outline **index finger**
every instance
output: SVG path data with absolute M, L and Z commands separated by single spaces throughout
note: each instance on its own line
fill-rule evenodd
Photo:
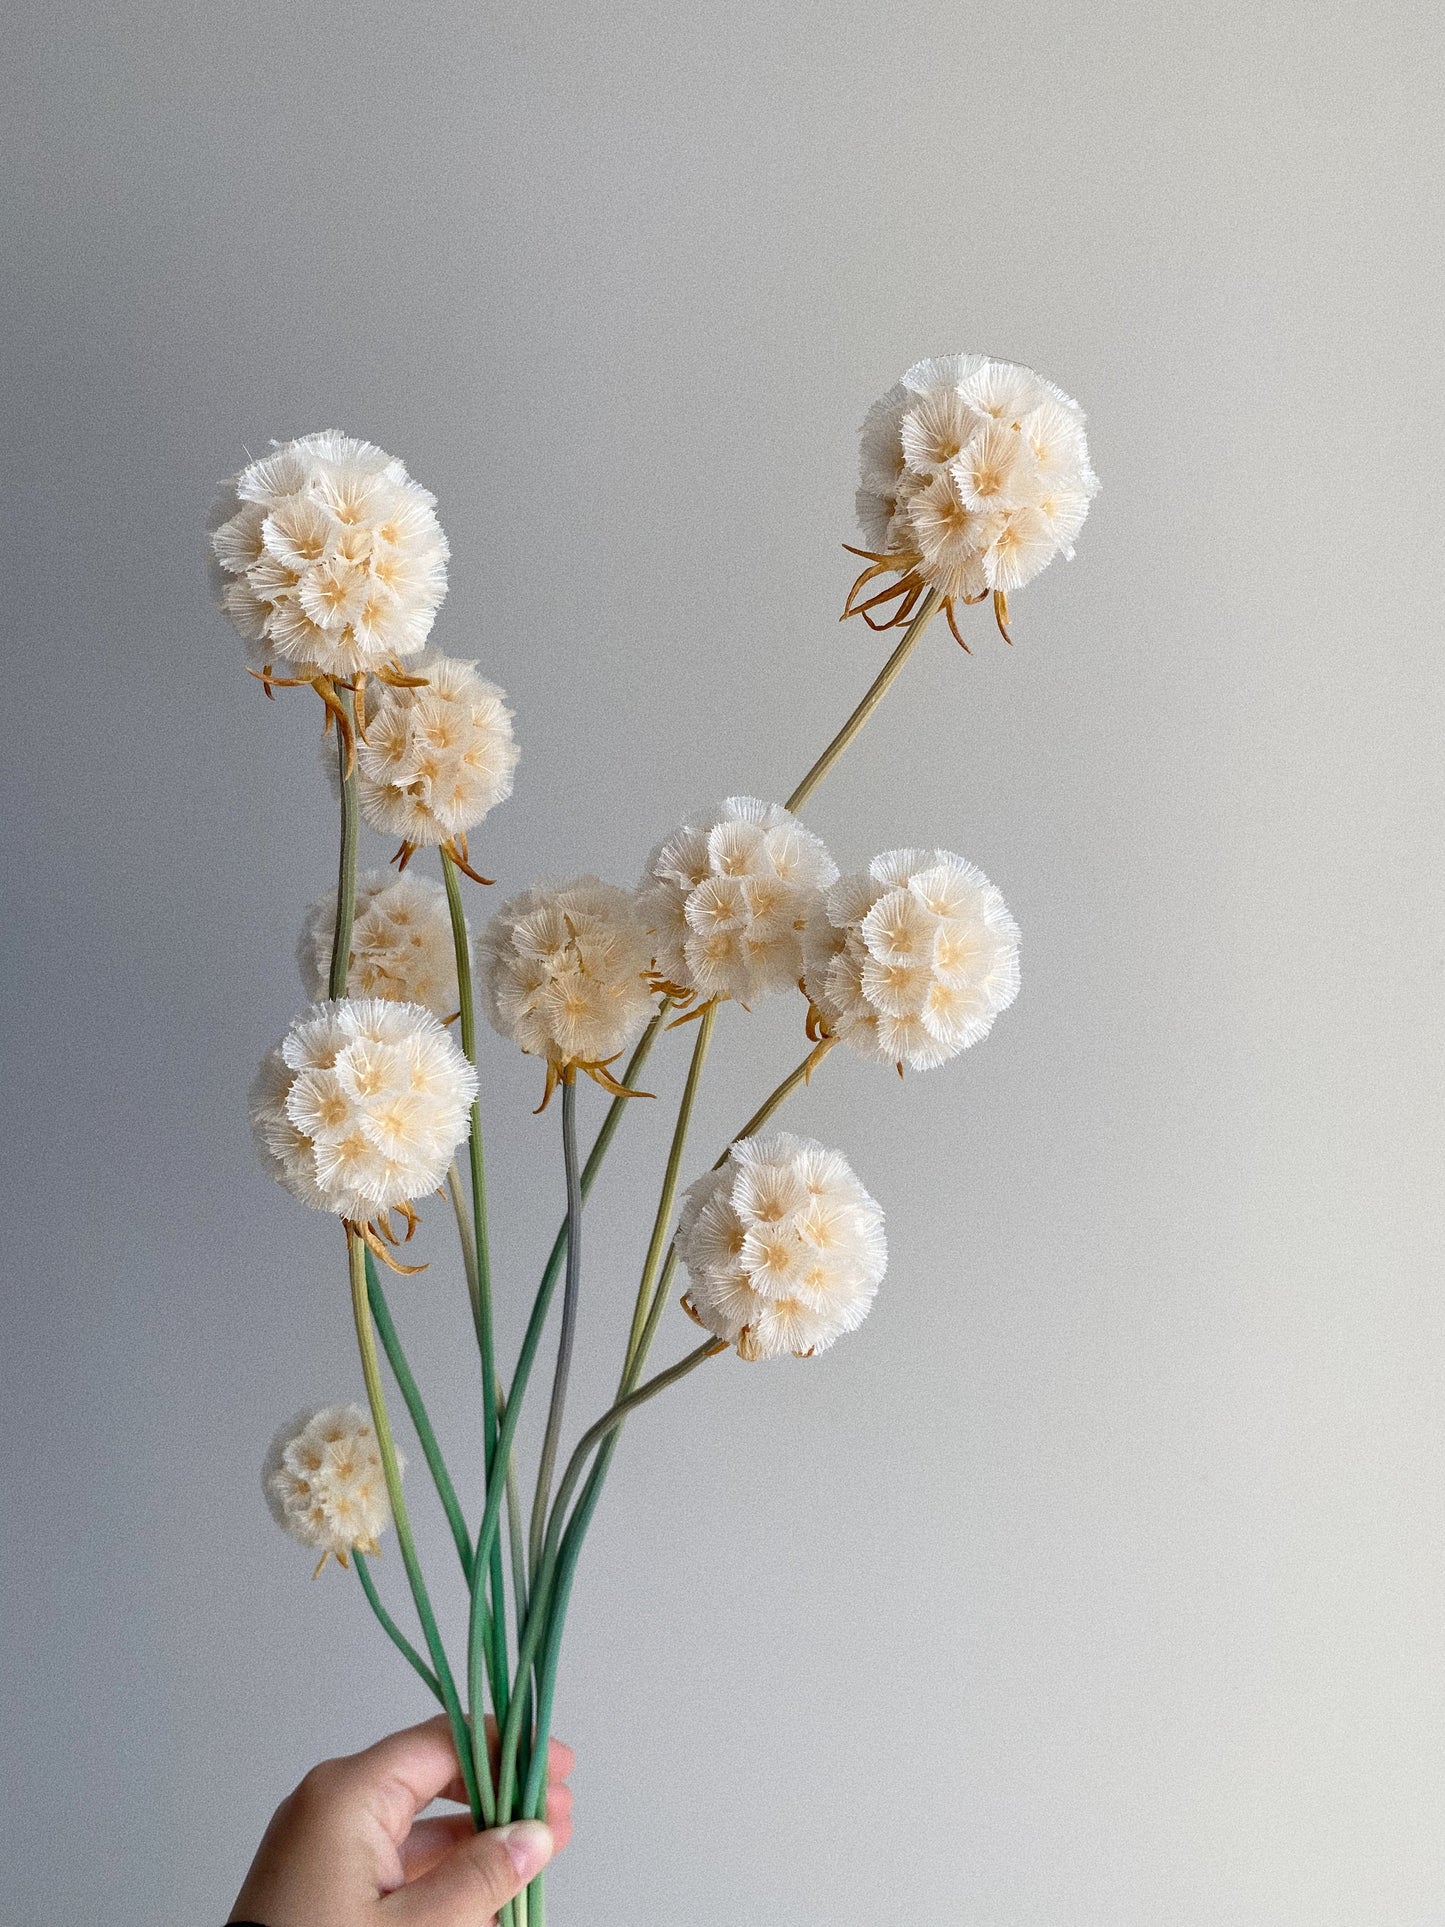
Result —
M 373 1817 L 397 1846 L 404 1840 L 417 1814 L 435 1799 L 448 1794 L 451 1786 L 461 1787 L 459 1764 L 447 1716 L 441 1715 L 385 1737 L 372 1746 L 334 1762 L 334 1771 L 344 1780 L 350 1793 Z

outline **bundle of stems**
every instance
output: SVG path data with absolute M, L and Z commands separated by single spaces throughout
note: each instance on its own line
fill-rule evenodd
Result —
M 453 1165 L 448 1181 L 470 1302 L 480 1369 L 485 1503 L 474 1532 L 464 1514 L 420 1389 L 405 1356 L 373 1253 L 359 1228 L 346 1224 L 351 1302 L 365 1385 L 401 1555 L 423 1643 L 420 1650 L 382 1601 L 365 1551 L 352 1552 L 357 1578 L 382 1628 L 440 1704 L 451 1725 L 472 1818 L 479 1829 L 545 1813 L 548 1746 L 567 1614 L 580 1556 L 626 1422 L 639 1408 L 730 1347 L 712 1336 L 650 1378 L 645 1373 L 676 1270 L 675 1214 L 690 1126 L 717 1025 L 720 1003 L 708 1000 L 695 1015 L 692 1044 L 612 1404 L 582 1431 L 557 1477 L 583 1274 L 585 1205 L 673 1006 L 666 992 L 628 1062 L 585 1159 L 579 1154 L 576 1079 L 563 1077 L 560 1108 L 566 1211 L 542 1273 L 519 1352 L 505 1386 L 497 1362 L 481 1100 L 471 1106 L 465 1175 Z M 410 1418 L 448 1524 L 470 1600 L 463 1668 L 455 1668 L 438 1624 L 403 1491 L 380 1357 L 383 1353 Z M 340 859 L 328 995 L 345 997 L 356 900 L 358 813 L 351 692 L 339 690 Z M 794 789 L 785 807 L 799 813 L 885 697 L 942 601 L 932 589 L 921 598 L 896 648 L 851 715 Z M 517 1466 L 517 1430 L 560 1281 L 562 1287 L 550 1395 L 529 1513 L 523 1514 Z M 439 853 L 455 946 L 461 1051 L 477 1065 L 476 1004 L 458 861 L 444 845 Z M 748 1138 L 763 1126 L 824 1060 L 833 1040 L 825 1035 L 770 1093 L 735 1135 Z M 542 1877 L 504 1910 L 505 1927 L 546 1927 Z M 496 1726 L 495 1759 L 488 1743 L 487 1714 Z

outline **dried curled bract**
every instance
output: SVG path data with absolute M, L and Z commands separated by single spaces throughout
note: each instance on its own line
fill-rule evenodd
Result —
M 805 988 L 823 1029 L 868 1058 L 921 1070 L 937 1066 L 987 1035 L 997 1014 L 1015 1000 L 1019 986 L 1019 931 L 999 892 L 976 867 L 948 851 L 901 849 L 875 857 L 866 875 L 843 878 L 830 888 L 805 937 Z
M 750 1360 L 815 1354 L 861 1324 L 870 1308 L 887 1263 L 882 1210 L 858 1180 L 844 1156 L 811 1140 L 780 1132 L 769 1137 L 735 1141 L 723 1163 L 688 1188 L 674 1244 L 691 1281 L 683 1303 L 697 1322 Z

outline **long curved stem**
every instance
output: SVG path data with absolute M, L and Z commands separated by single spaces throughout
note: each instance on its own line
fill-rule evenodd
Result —
M 644 1262 L 619 1387 L 619 1397 L 632 1390 L 655 1332 L 673 1262 L 669 1253 L 661 1285 L 657 1276 L 663 1264 L 690 1122 L 717 1019 L 719 1004 L 712 1000 L 701 1011 L 689 1068 L 679 1105 L 651 1237 Z M 533 1512 L 530 1567 L 532 1596 L 536 1597 L 546 1524 L 546 1498 L 555 1459 L 556 1431 L 549 1419 L 548 1438 L 538 1482 L 537 1501 Z M 517 1690 L 525 1690 L 525 1675 L 519 1664 Z M 524 1710 L 517 1724 L 519 1732 L 528 1724 Z M 569 1241 L 569 1267 L 573 1250 Z
M 524 1816 L 541 1817 L 545 1808 L 546 1764 L 560 1651 L 570 1593 L 583 1542 L 604 1481 L 599 1478 L 594 1492 L 584 1497 L 568 1525 L 557 1554 L 546 1641 L 539 1670 L 536 1738 L 520 1810 Z M 618 1404 L 583 1437 L 563 1483 L 575 1484 L 587 1451 L 603 1440 L 612 1446 L 625 1419 L 636 1408 L 707 1361 L 731 1349 L 725 1342 L 713 1340 L 697 1348 L 668 1370 L 657 1375 Z M 559 1516 L 563 1494 L 559 1488 Z
M 366 1389 L 402 1558 L 451 1728 L 475 1825 L 494 1824 L 490 1784 L 482 1786 L 474 1769 L 472 1743 L 419 1562 L 401 1484 L 400 1469 L 385 1403 L 367 1288 L 364 1244 L 358 1234 L 348 1228 L 347 1235 L 353 1314 Z
M 462 1256 L 472 1318 L 480 1352 L 482 1323 L 476 1252 L 473 1228 L 456 1164 L 454 1160 L 448 1171 L 446 1183 L 448 1196 L 452 1206 Z
M 465 1520 L 423 1400 L 400 1343 L 371 1253 L 364 1251 L 369 1304 L 378 1335 L 410 1415 L 449 1524 L 465 1576 L 470 1577 L 472 1565 L 472 1546 Z
M 495 1365 L 491 1299 L 491 1278 L 483 1144 L 479 1100 L 472 1105 L 468 1145 L 474 1224 L 478 1339 L 482 1360 L 484 1415 L 488 1468 L 496 1434 Z M 458 981 L 460 1046 L 473 1068 L 477 1065 L 475 1004 L 469 942 L 457 870 L 445 848 L 439 852 L 451 921 Z
M 509 1451 L 505 1464 L 507 1520 L 516 1615 L 519 1624 L 525 1614 L 527 1592 L 525 1554 L 521 1537 L 520 1514 L 515 1466 Z M 453 1207 L 468 1283 L 470 1303 L 480 1342 L 480 1309 L 473 1236 L 463 1196 L 460 1178 L 454 1162 L 448 1173 L 447 1188 Z M 499 1375 L 496 1394 L 500 1428 L 506 1402 Z
M 469 1700 L 474 1709 L 481 1705 L 484 1597 L 478 1591 L 477 1578 L 496 1544 L 499 1518 L 506 1488 L 506 1479 L 497 1476 L 497 1466 L 509 1467 L 514 1439 L 528 1382 L 565 1254 L 567 1240 L 565 1223 L 557 1234 L 536 1295 L 501 1419 L 492 1474 L 488 1480 L 485 1507 L 475 1540 L 471 1613 L 468 1648 Z M 617 1130 L 629 1099 L 618 1097 L 611 1103 L 581 1173 L 581 1190 L 585 1201 Z M 665 1000 L 640 1038 L 620 1082 L 634 1088 L 670 1007 Z M 499 1723 L 505 1718 L 506 1698 L 498 1714 Z
M 348 757 L 344 733 L 337 728 L 337 748 L 339 761 L 341 825 L 336 913 L 327 994 L 332 1000 L 346 996 L 355 908 L 357 846 L 359 829 L 356 773 L 353 765 L 348 775 Z M 341 692 L 340 699 L 344 707 L 349 705 L 349 697 Z
M 898 646 L 847 721 L 818 758 L 787 800 L 786 808 L 798 813 L 818 786 L 874 713 L 903 667 L 941 603 L 940 593 L 933 588 L 925 596 Z
M 473 1241 L 462 1240 L 464 1259 L 471 1257 L 469 1281 L 482 1373 L 484 1476 L 489 1485 L 493 1474 L 498 1433 L 497 1380 L 492 1312 L 490 1253 L 480 1099 L 471 1104 L 468 1147 L 473 1214 Z M 494 1703 L 500 1716 L 507 1692 L 506 1603 L 501 1548 L 495 1544 L 485 1559 L 475 1562 L 470 1581 L 475 1601 L 469 1619 L 469 1699 L 473 1730 L 472 1742 L 474 1774 L 479 1784 L 489 1778 L 481 1703 L 470 1650 L 477 1645 L 484 1654 Z M 452 929 L 458 984 L 460 1046 L 474 1069 L 477 1065 L 475 1006 L 469 939 L 456 866 L 444 847 L 439 852 Z
M 621 1426 L 634 1407 L 727 1346 L 710 1339 L 677 1366 L 634 1389 L 655 1337 L 677 1262 L 676 1247 L 669 1245 L 648 1306 L 645 1321 L 624 1373 L 618 1401 L 580 1440 L 559 1488 L 543 1558 L 543 1570 L 534 1589 L 522 1651 L 532 1646 L 531 1664 L 543 1636 L 541 1621 L 546 1618 L 545 1646 L 538 1670 L 537 1734 L 541 1737 L 549 1723 L 567 1608 L 578 1559 L 620 1438 Z M 780 1084 L 730 1143 L 759 1129 L 804 1081 L 821 1058 L 815 1050 Z M 564 1510 L 593 1448 L 597 1454 L 571 1518 L 562 1530 Z M 528 1774 L 529 1803 L 524 1799 L 522 1813 L 535 1813 L 538 1794 L 533 1784 L 538 1755 L 534 1752 Z M 500 1814 L 508 1811 L 501 1803 L 505 1777 L 505 1757 L 499 1765 L 498 1796 Z M 729 1144 L 715 1162 L 715 1169 L 726 1159 Z
M 766 1123 L 799 1086 L 810 1081 L 812 1075 L 836 1040 L 829 1037 L 811 1051 L 808 1055 L 775 1089 L 736 1134 L 716 1160 L 712 1169 L 718 1169 L 725 1160 L 733 1142 L 753 1135 Z
M 529 1549 L 529 1572 L 534 1581 L 541 1550 L 570 1373 L 580 1293 L 582 1243 L 582 1199 L 576 1135 L 576 1076 L 565 1076 L 562 1091 L 562 1128 L 566 1199 L 566 1264 L 561 1323 L 551 1399 L 540 1456 L 532 1516 Z
M 442 1699 L 441 1688 L 437 1678 L 399 1628 L 381 1601 L 369 1569 L 366 1555 L 353 1548 L 350 1556 L 367 1599 L 381 1627 L 438 1700 Z
M 569 1462 L 548 1527 L 540 1569 L 518 1659 L 517 1678 L 523 1678 L 537 1657 L 550 1611 L 561 1554 L 566 1542 L 563 1530 L 564 1497 L 570 1497 L 592 1448 L 617 1430 L 630 1412 L 727 1347 L 712 1339 L 678 1363 L 634 1391 L 628 1398 L 617 1403 L 585 1434 Z M 521 1694 L 515 1694 L 503 1729 L 499 1759 L 498 1814 L 510 1817 L 508 1804 L 516 1790 L 516 1759 L 521 1736 Z M 539 1719 L 538 1746 L 533 1749 L 534 1762 L 540 1758 L 545 1772 L 546 1748 Z
M 566 1223 L 560 1228 L 545 1267 L 520 1350 L 499 1433 L 497 1459 L 508 1463 L 525 1393 L 567 1247 Z M 611 1104 L 581 1173 L 581 1192 L 585 1202 L 629 1100 L 617 1097 Z M 669 1008 L 665 1002 L 639 1041 L 621 1081 L 630 1088 L 634 1086 Z M 478 1556 L 485 1557 L 496 1528 L 503 1496 L 500 1480 L 489 1481 L 486 1507 L 476 1540 Z
M 646 1325 L 655 1283 L 667 1244 L 686 1141 L 699 1084 L 716 1023 L 719 1006 L 715 1000 L 705 1007 L 699 1020 L 694 1047 L 674 1129 L 657 1210 L 641 1276 L 623 1367 L 623 1390 Z

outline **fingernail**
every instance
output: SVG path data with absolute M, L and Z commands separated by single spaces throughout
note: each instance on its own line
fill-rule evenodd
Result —
M 518 1879 L 528 1881 L 548 1863 L 554 1851 L 553 1837 L 550 1828 L 538 1821 L 528 1820 L 509 1824 L 498 1830 L 498 1836 L 505 1846 Z

